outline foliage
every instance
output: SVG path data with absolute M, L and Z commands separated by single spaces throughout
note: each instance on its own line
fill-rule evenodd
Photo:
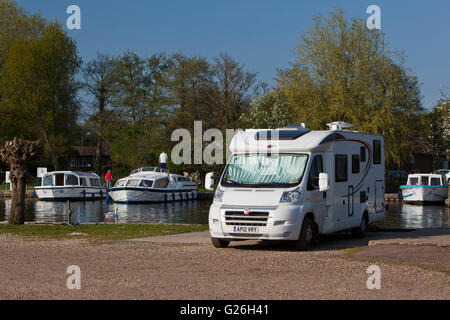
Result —
M 442 98 L 437 104 L 430 113 L 426 114 L 424 118 L 425 124 L 425 136 L 427 140 L 431 147 L 433 155 L 438 156 L 447 155 L 448 158 L 450 158 L 450 99 Z
M 313 19 L 314 25 L 303 34 L 297 49 L 297 60 L 291 68 L 280 72 L 277 81 L 287 98 L 288 103 L 295 109 L 297 122 L 304 122 L 312 129 L 324 129 L 327 123 L 338 120 L 352 123 L 357 131 L 382 134 L 386 142 L 386 157 L 388 162 L 400 165 L 410 157 L 418 124 L 416 115 L 422 110 L 417 78 L 403 66 L 403 57 L 390 51 L 385 42 L 383 34 L 377 30 L 369 30 L 362 19 L 345 20 L 343 11 L 337 10 L 326 17 L 319 15 Z
M 0 73 L 0 119 L 6 123 L 12 122 L 17 129 L 23 129 L 24 136 L 31 138 L 41 138 L 47 153 L 50 157 L 55 168 L 60 167 L 60 161 L 69 150 L 72 137 L 71 133 L 75 126 L 78 114 L 78 105 L 76 99 L 76 94 L 78 87 L 75 77 L 81 61 L 77 54 L 75 43 L 69 38 L 57 23 L 46 24 L 36 16 L 26 17 L 23 13 L 19 13 L 15 18 L 15 23 L 19 23 L 25 20 L 29 22 L 24 25 L 36 26 L 36 29 L 15 37 L 6 37 L 8 50 L 2 53 L 2 63 Z M 22 12 L 17 8 L 16 12 Z
M 254 97 L 251 103 L 249 112 L 243 113 L 240 119 L 243 128 L 279 128 L 289 124 L 295 116 L 291 106 L 286 101 L 280 90 L 275 89 L 275 90 L 265 93 L 261 96 Z

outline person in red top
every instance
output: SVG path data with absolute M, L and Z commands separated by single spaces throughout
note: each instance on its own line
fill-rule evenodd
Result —
M 105 176 L 106 183 L 106 187 L 109 188 L 111 187 L 112 177 L 111 170 L 108 170 L 108 171 Z

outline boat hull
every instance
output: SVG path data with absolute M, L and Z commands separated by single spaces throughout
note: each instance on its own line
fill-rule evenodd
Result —
M 448 187 L 440 186 L 401 186 L 403 201 L 409 203 L 438 203 L 443 202 L 447 199 L 448 195 Z
M 114 202 L 118 203 L 127 204 L 150 203 L 158 203 L 179 201 L 183 201 L 196 200 L 198 197 L 198 191 L 191 189 L 176 189 L 170 190 L 156 189 L 134 188 L 128 188 L 113 188 L 108 190 L 108 195 Z
M 64 201 L 68 200 L 79 201 L 87 201 L 104 199 L 106 196 L 106 188 L 100 187 L 36 187 L 35 191 L 38 198 L 43 201 Z

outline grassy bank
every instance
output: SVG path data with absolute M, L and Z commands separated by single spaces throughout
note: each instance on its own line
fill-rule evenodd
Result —
M 37 237 L 45 239 L 56 239 L 79 238 L 91 240 L 121 240 L 161 235 L 200 231 L 208 230 L 208 227 L 203 225 L 167 225 L 125 224 L 116 224 L 108 225 L 104 224 L 94 225 L 81 225 L 73 227 L 61 225 L 40 225 L 32 224 L 17 226 L 4 224 L 0 226 L 0 234 L 12 234 L 27 237 Z

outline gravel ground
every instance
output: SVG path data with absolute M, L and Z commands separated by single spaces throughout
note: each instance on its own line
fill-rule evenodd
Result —
M 284 246 L 250 245 L 243 243 L 233 243 L 230 249 L 218 250 L 207 244 L 149 243 L 128 241 L 93 244 L 83 240 L 32 240 L 10 235 L 0 235 L 0 299 L 239 299 L 450 299 L 450 274 L 438 270 L 448 269 L 449 248 L 439 248 L 429 254 L 443 256 L 433 260 L 433 268 L 421 267 L 418 260 L 397 259 L 403 246 L 391 247 L 389 260 L 379 252 L 383 246 L 367 247 L 360 249 L 340 249 L 323 247 L 309 252 L 296 252 Z M 78 265 L 81 269 L 81 290 L 68 290 L 66 286 L 67 275 L 66 270 L 69 265 Z M 367 269 L 374 262 L 381 268 L 381 290 L 367 290 L 366 283 L 368 278 Z M 429 255 L 423 254 L 423 259 L 429 259 Z M 421 246 L 412 248 L 419 251 Z

